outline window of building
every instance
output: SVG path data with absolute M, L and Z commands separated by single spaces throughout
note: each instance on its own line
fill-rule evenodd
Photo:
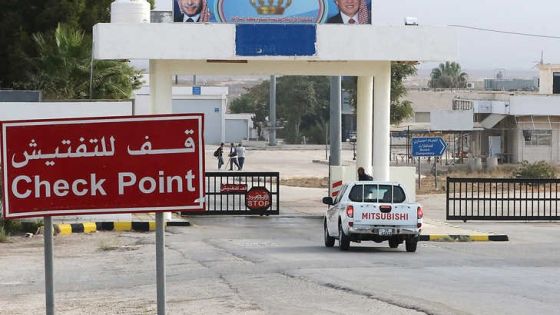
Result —
M 523 130 L 523 136 L 525 141 L 525 145 L 540 145 L 551 146 L 552 142 L 552 130 Z
M 560 94 L 560 73 L 558 72 L 554 72 L 553 75 L 553 94 Z
M 415 115 L 415 122 L 418 123 L 428 123 L 431 121 L 430 116 L 430 112 L 416 112 Z

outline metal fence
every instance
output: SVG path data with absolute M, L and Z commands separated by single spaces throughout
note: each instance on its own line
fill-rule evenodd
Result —
M 446 203 L 447 220 L 502 220 L 560 220 L 559 209 L 559 201 L 560 179 L 537 179 L 481 178 L 447 178 Z
M 206 211 L 199 214 L 209 215 L 279 215 L 279 172 L 206 172 Z M 246 192 L 254 187 L 264 187 L 269 191 L 272 198 L 270 207 L 264 211 L 253 211 L 246 206 L 245 200 Z

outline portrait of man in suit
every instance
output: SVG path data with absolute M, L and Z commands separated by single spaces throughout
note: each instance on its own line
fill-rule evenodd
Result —
M 210 13 L 207 4 L 207 0 L 175 0 L 174 22 L 210 22 Z
M 327 21 L 327 23 L 342 24 L 370 24 L 371 20 L 370 13 L 365 0 L 334 0 L 339 10 L 339 13 L 331 17 Z

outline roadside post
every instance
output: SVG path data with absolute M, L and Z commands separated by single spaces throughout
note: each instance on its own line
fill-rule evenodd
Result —
M 447 144 L 442 137 L 416 137 L 412 139 L 412 153 L 413 157 L 418 157 L 418 186 L 420 189 L 421 173 L 421 157 L 435 157 L 434 166 L 435 174 L 435 188 L 437 189 L 438 185 L 437 174 L 437 157 L 441 157 L 447 148 Z
M 2 192 L 3 218 L 8 219 L 43 217 L 45 226 L 44 231 L 45 303 L 47 315 L 54 315 L 55 302 L 52 216 L 66 216 L 70 215 L 156 212 L 156 247 L 157 309 L 159 315 L 165 314 L 166 298 L 165 259 L 165 212 L 177 211 L 202 212 L 205 208 L 203 114 L 181 114 L 126 117 L 39 120 L 0 122 L 0 155 L 3 161 L 1 172 L 4 183 Z
M 157 314 L 162 315 L 166 314 L 166 283 L 165 260 L 165 226 L 164 213 L 160 212 L 161 213 L 156 213 L 156 271 L 157 293 Z
M 53 249 L 53 233 L 52 216 L 44 216 L 44 252 L 45 274 L 45 284 L 46 306 L 46 315 L 54 315 L 54 277 L 53 256 L 54 258 Z

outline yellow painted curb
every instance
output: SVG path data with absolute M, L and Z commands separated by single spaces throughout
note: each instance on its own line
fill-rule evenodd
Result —
M 68 235 L 72 234 L 72 228 L 70 224 L 56 224 L 57 228 L 58 234 L 64 235 Z
M 489 235 L 471 235 L 470 238 L 471 241 L 489 241 Z
M 132 222 L 128 221 L 129 222 L 114 222 L 114 231 L 131 231 L 132 229 Z
M 425 235 L 420 235 L 419 240 L 422 241 L 447 242 L 475 242 L 498 241 L 508 241 L 509 239 L 507 235 L 475 234 L 458 235 L 446 234 L 423 234 Z
M 97 228 L 95 223 L 90 222 L 88 223 L 83 223 L 84 234 L 85 233 L 93 233 L 97 231 Z
M 150 221 L 149 224 L 149 230 L 151 231 L 155 231 L 156 229 L 156 222 L 154 221 Z

